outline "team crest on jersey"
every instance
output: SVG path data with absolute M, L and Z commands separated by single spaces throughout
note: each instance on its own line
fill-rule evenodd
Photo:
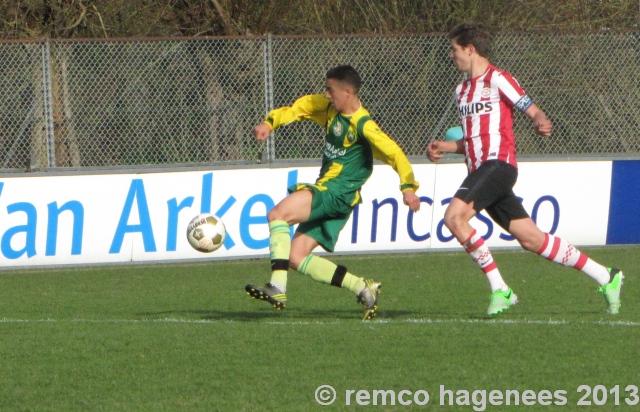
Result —
M 347 140 L 349 143 L 353 143 L 355 142 L 356 138 L 355 134 L 350 130 L 347 135 Z
M 333 134 L 336 136 L 341 136 L 343 132 L 343 126 L 341 122 L 337 121 L 336 121 L 333 126 Z
M 482 91 L 481 93 L 481 97 L 484 98 L 489 98 L 491 95 L 491 87 L 489 86 L 485 86 Z

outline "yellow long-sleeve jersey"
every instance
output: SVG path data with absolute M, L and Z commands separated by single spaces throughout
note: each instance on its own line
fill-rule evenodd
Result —
M 322 94 L 304 96 L 295 101 L 293 105 L 272 110 L 265 120 L 272 130 L 295 121 L 310 120 L 324 127 L 326 131 L 324 150 L 320 175 L 315 184 L 345 193 L 356 192 L 359 201 L 359 190 L 373 172 L 373 157 L 391 166 L 400 176 L 400 190 L 417 190 L 419 184 L 415 180 L 411 164 L 402 150 L 389 136 L 385 134 L 371 118 L 368 111 L 362 107 L 353 114 L 348 116 L 340 113 L 331 106 L 329 100 Z

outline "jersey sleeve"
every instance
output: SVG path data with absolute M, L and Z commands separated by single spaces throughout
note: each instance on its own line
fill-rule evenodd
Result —
M 505 97 L 511 107 L 515 107 L 522 112 L 526 111 L 533 103 L 533 101 L 525 92 L 519 84 L 516 79 L 506 72 L 502 72 L 497 78 L 498 86 L 501 96 Z
M 327 123 L 327 113 L 330 102 L 324 95 L 318 94 L 304 96 L 295 101 L 292 105 L 278 108 L 270 111 L 265 121 L 273 130 L 283 125 L 303 120 L 311 120 L 323 126 Z
M 364 123 L 363 129 L 363 135 L 371 145 L 374 158 L 378 159 L 392 167 L 400 177 L 400 188 L 403 192 L 410 189 L 416 191 L 420 185 L 415 180 L 411 164 L 402 150 L 395 141 L 385 134 L 373 120 L 369 120 Z

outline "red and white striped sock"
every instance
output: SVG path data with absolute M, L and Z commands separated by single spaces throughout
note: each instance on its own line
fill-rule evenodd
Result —
M 499 289 L 504 291 L 508 290 L 508 287 L 501 276 L 496 264 L 493 259 L 492 255 L 482 238 L 475 229 L 473 231 L 467 240 L 461 243 L 465 250 L 476 264 L 480 267 L 487 277 L 492 291 L 495 291 Z
M 545 233 L 545 241 L 537 254 L 549 260 L 564 266 L 572 267 L 576 269 L 580 270 L 595 280 L 601 285 L 609 283 L 610 277 L 608 270 L 603 266 L 592 260 L 585 254 L 581 252 L 568 242 L 556 236 Z

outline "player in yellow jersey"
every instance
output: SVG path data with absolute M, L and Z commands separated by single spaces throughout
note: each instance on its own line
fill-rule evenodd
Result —
M 364 305 L 364 320 L 372 319 L 376 314 L 381 282 L 352 275 L 344 266 L 335 264 L 326 259 L 313 255 L 312 251 L 319 246 L 332 253 L 339 234 L 349 218 L 354 207 L 361 202 L 360 189 L 372 174 L 374 157 L 388 164 L 398 173 L 404 203 L 413 211 L 419 211 L 420 201 L 415 192 L 418 187 L 411 165 L 400 147 L 381 130 L 362 106 L 359 96 L 361 81 L 359 74 L 353 67 L 345 65 L 330 69 L 326 74 L 325 93 L 300 97 L 289 107 L 282 107 L 271 111 L 264 122 L 254 127 L 253 132 L 257 140 L 265 140 L 274 129 L 295 121 L 310 120 L 324 127 L 326 134 L 320 175 L 314 184 L 297 184 L 289 188 L 290 195 L 277 204 L 268 214 L 270 233 L 271 280 L 263 287 L 248 285 L 244 288 L 251 298 L 267 301 L 277 309 L 283 309 L 286 305 L 287 269 L 291 267 L 319 282 L 347 289 L 356 294 L 358 301 Z M 292 240 L 290 236 L 289 226 L 299 224 Z

